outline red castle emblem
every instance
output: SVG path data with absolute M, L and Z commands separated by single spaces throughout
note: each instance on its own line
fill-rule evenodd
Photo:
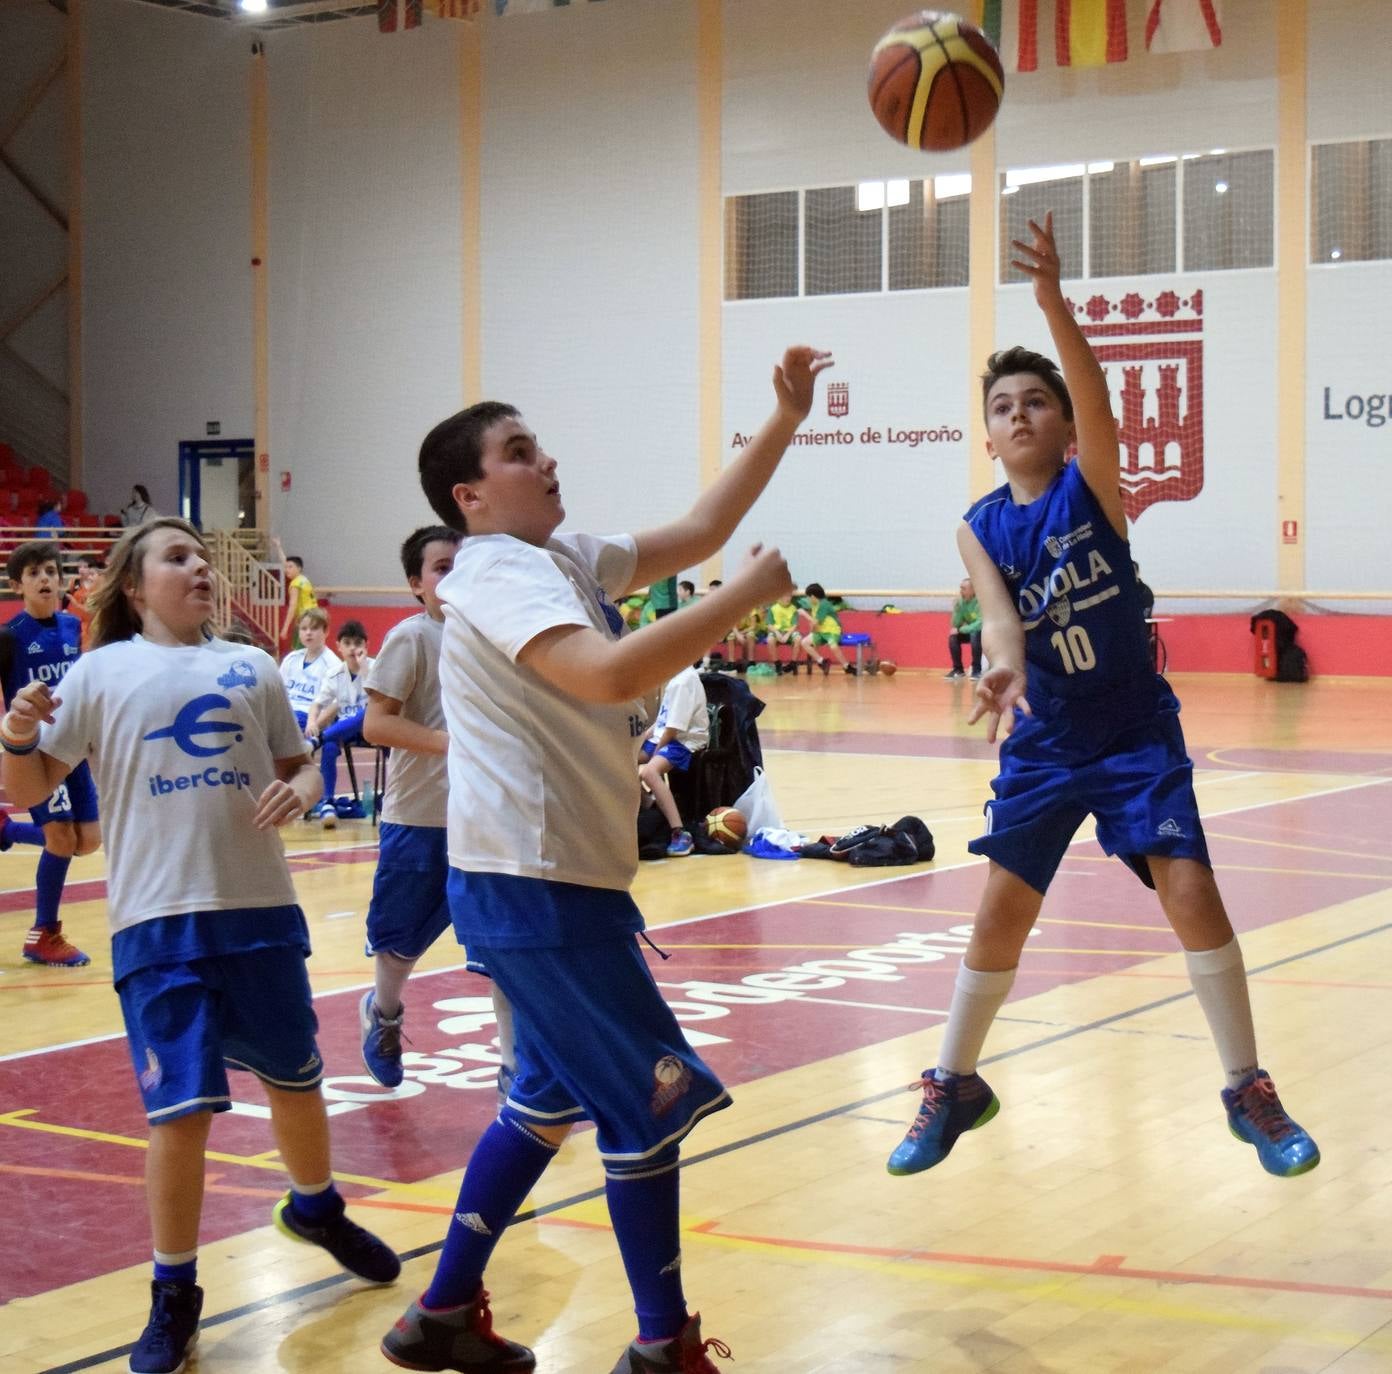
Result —
M 827 409 L 830 417 L 843 417 L 849 414 L 849 388 L 847 382 L 831 382 L 827 388 Z
M 1160 291 L 1151 301 L 1133 291 L 1116 301 L 1096 294 L 1083 304 L 1069 302 L 1074 313 L 1092 322 L 1081 325 L 1108 377 L 1119 406 L 1118 434 L 1121 446 L 1121 482 L 1124 511 L 1131 522 L 1154 502 L 1192 500 L 1202 490 L 1204 473 L 1203 407 L 1203 293 L 1201 289 L 1184 298 L 1171 290 Z M 1115 389 L 1116 371 L 1107 364 L 1120 363 L 1121 388 Z

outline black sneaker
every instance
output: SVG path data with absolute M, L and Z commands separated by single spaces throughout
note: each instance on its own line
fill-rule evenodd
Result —
M 380 1239 L 348 1219 L 342 1210 L 334 1219 L 320 1225 L 309 1225 L 293 1213 L 292 1194 L 288 1193 L 273 1208 L 273 1220 L 276 1227 L 289 1238 L 323 1248 L 347 1271 L 371 1283 L 389 1284 L 399 1276 L 401 1265 L 397 1254 Z
M 513 1371 L 533 1371 L 536 1357 L 529 1348 L 501 1337 L 493 1331 L 487 1291 L 482 1289 L 472 1302 L 461 1307 L 435 1311 L 425 1310 L 418 1301 L 412 1303 L 381 1342 L 380 1351 L 388 1361 L 406 1369 L 431 1371 L 457 1370 L 464 1374 L 509 1374 Z
M 204 1291 L 197 1284 L 155 1279 L 151 1285 L 151 1307 L 149 1319 L 130 1356 L 128 1367 L 132 1374 L 178 1374 L 185 1369 L 187 1358 L 196 1345 Z
M 712 1351 L 723 1359 L 732 1359 L 730 1348 L 723 1342 L 714 1338 L 702 1340 L 699 1314 L 693 1314 L 678 1335 L 665 1341 L 653 1342 L 632 1341 L 610 1374 L 720 1374 L 706 1354 L 706 1350 Z

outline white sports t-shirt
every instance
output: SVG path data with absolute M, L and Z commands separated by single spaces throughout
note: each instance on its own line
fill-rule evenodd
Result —
M 259 649 L 214 638 L 197 647 L 162 647 L 138 637 L 84 654 L 65 677 L 54 724 L 43 726 L 39 748 L 71 768 L 89 756 L 102 802 L 102 821 L 109 864 L 107 912 L 112 933 L 165 915 L 295 904 L 296 897 L 278 832 L 253 828 L 260 793 L 275 779 L 274 759 L 305 756 L 307 745 L 291 711 L 274 660 Z
M 307 715 L 325 681 L 342 666 L 342 662 L 332 650 L 326 648 L 311 662 L 305 662 L 305 650 L 295 650 L 285 656 L 278 669 L 293 710 Z
M 438 592 L 445 610 L 441 673 L 443 703 L 450 733 L 448 819 L 450 864 L 464 871 L 509 874 L 618 890 L 628 889 L 637 867 L 636 822 L 640 788 L 634 763 L 636 744 L 646 732 L 649 714 L 643 701 L 599 705 L 580 701 L 516 662 L 518 653 L 542 632 L 557 626 L 587 626 L 614 640 L 624 627 L 611 599 L 629 586 L 637 558 L 632 536 L 559 535 L 540 548 L 507 535 L 467 536 Z
M 709 718 L 706 694 L 698 672 L 693 668 L 686 668 L 677 673 L 666 685 L 655 723 L 649 737 L 655 745 L 667 728 L 678 730 L 677 741 L 693 752 L 706 747 L 709 741 Z
M 363 659 L 359 673 L 353 676 L 346 663 L 340 661 L 340 667 L 324 678 L 313 703 L 321 710 L 331 705 L 335 706 L 339 718 L 366 707 L 365 691 L 367 678 L 375 661 L 372 656 Z
M 439 673 L 443 623 L 422 612 L 398 624 L 388 634 L 368 676 L 366 688 L 401 703 L 400 717 L 434 730 L 447 729 L 441 698 Z M 397 747 L 392 750 L 388 766 L 388 783 L 380 818 L 386 823 L 439 828 L 446 826 L 447 764 L 446 755 L 422 753 Z

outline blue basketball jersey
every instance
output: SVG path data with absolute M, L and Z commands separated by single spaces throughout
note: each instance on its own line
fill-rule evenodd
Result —
M 964 518 L 1002 576 L 1015 602 L 1025 633 L 1030 708 L 1045 718 L 1113 706 L 1124 687 L 1153 706 L 1157 687 L 1164 688 L 1154 671 L 1142 603 L 1127 541 L 1116 533 L 1084 479 L 1078 463 L 1069 462 L 1043 495 L 1026 506 L 1014 503 L 1007 483 L 973 505 Z
M 81 622 L 76 616 L 61 612 L 49 619 L 38 619 L 22 610 L 0 629 L 0 677 L 6 702 L 11 702 L 19 691 L 33 681 L 41 681 L 52 688 L 60 682 L 80 654 Z

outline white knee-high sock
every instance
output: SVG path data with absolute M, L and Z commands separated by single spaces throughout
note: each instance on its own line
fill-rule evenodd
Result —
M 1245 966 L 1238 942 L 1236 938 L 1218 949 L 1203 951 L 1185 951 L 1185 960 L 1196 997 L 1209 1025 L 1229 1087 L 1237 1088 L 1256 1072 L 1258 1060 Z
M 1001 1006 L 1011 990 L 1016 974 L 1016 969 L 1001 971 L 976 971 L 963 964 L 958 969 L 937 1071 L 938 1076 L 945 1074 L 965 1075 L 975 1072 L 987 1034 Z

